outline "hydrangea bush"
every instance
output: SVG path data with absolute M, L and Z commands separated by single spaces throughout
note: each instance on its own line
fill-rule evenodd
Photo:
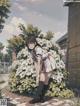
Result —
M 17 60 L 13 62 L 11 66 L 10 65 L 10 70 L 12 70 L 10 74 L 9 84 L 11 89 L 11 91 L 15 92 L 17 91 L 21 93 L 23 92 L 27 92 L 27 93 L 31 94 L 35 93 L 36 89 L 36 71 L 34 67 L 34 62 L 30 53 L 29 52 L 27 47 L 24 48 L 19 52 L 17 56 Z M 50 83 L 49 89 L 47 93 L 47 94 L 51 96 L 62 97 L 69 97 L 73 96 L 73 92 L 68 89 L 67 88 L 65 82 L 65 78 L 66 80 L 67 73 L 65 69 L 65 65 L 63 61 L 62 60 L 62 54 L 59 46 L 54 42 L 53 43 L 53 38 L 50 40 L 49 40 L 45 37 L 43 37 L 39 35 L 36 39 L 38 43 L 42 46 L 43 49 L 47 49 L 50 53 L 52 53 L 53 56 L 55 60 L 56 64 L 56 71 L 53 71 L 52 77 L 51 75 L 52 81 Z

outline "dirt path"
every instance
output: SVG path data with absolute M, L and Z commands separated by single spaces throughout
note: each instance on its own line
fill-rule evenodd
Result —
M 33 106 L 33 105 L 29 104 L 29 102 L 33 98 L 27 97 L 27 96 L 22 96 L 22 95 L 19 95 L 15 93 L 9 92 L 9 90 L 6 88 L 2 90 L 2 94 L 3 94 L 3 96 L 5 96 L 6 98 L 9 98 L 13 104 L 23 104 L 24 102 L 25 106 Z M 24 105 L 23 106 L 24 106 Z
M 2 92 L 3 96 L 9 99 L 11 101 L 9 102 L 13 104 L 11 105 L 7 105 L 10 106 L 75 106 L 73 105 L 74 103 L 74 102 L 68 99 L 65 100 L 64 98 L 64 100 L 56 98 L 51 98 L 53 99 L 48 100 L 43 103 L 33 104 L 35 105 L 31 104 L 33 105 L 29 104 L 29 102 L 32 98 L 25 96 L 19 95 L 15 93 L 9 92 L 10 91 L 6 88 L 2 90 Z

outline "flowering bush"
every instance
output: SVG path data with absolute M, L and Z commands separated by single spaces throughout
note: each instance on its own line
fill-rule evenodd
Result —
M 36 72 L 34 66 L 34 62 L 30 53 L 29 52 L 27 47 L 24 48 L 19 52 L 17 56 L 17 60 L 13 62 L 10 68 L 11 71 L 12 69 L 10 76 L 9 84 L 11 89 L 13 92 L 18 91 L 21 93 L 27 91 L 25 92 L 30 93 L 32 94 L 36 87 Z M 40 37 L 40 34 L 36 39 L 38 43 L 42 46 L 43 49 L 47 49 L 53 56 L 55 60 L 56 64 L 56 71 L 53 71 L 53 73 L 51 77 L 52 79 L 48 92 L 49 95 L 53 96 L 68 97 L 73 95 L 73 93 L 69 90 L 66 88 L 65 82 L 65 79 L 67 74 L 65 70 L 65 66 L 64 63 L 61 58 L 62 56 L 61 51 L 58 45 L 54 42 L 52 42 L 52 40 L 45 39 L 45 37 Z

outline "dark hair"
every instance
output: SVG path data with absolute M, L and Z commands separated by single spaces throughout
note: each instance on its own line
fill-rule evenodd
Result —
M 33 36 L 31 36 L 27 38 L 27 43 L 26 41 L 27 45 L 30 43 L 37 43 L 36 38 Z
M 40 46 L 41 48 L 43 47 L 39 44 L 38 43 L 35 36 L 32 36 L 28 37 L 26 44 L 27 46 L 28 47 L 28 44 L 31 43 L 36 43 L 35 47 L 36 46 Z M 30 48 L 28 48 L 28 49 L 29 49 Z

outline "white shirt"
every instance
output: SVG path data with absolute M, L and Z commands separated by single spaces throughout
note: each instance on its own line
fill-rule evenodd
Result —
M 42 47 L 37 46 L 35 49 L 37 55 L 41 55 L 43 60 L 44 60 L 44 63 L 46 72 L 49 72 L 55 69 L 55 61 L 53 57 L 51 55 L 50 57 L 48 51 L 41 48 Z M 45 60 L 43 59 L 46 58 Z M 49 57 L 48 58 L 48 56 L 49 56 Z

